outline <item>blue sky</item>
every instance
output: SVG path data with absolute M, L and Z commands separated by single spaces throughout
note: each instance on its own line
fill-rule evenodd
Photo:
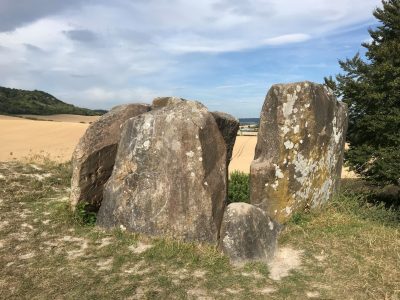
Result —
M 285 0 L 215 0 L 191 1 L 177 0 L 86 0 L 57 1 L 45 0 L 0 0 L 0 85 L 15 88 L 44 90 L 67 102 L 84 107 L 108 109 L 117 104 L 133 102 L 149 102 L 156 96 L 177 96 L 201 101 L 212 110 L 224 111 L 239 117 L 258 117 L 266 92 L 272 84 L 305 80 L 322 82 L 324 76 L 337 74 L 340 70 L 337 61 L 352 56 L 358 51 L 364 51 L 360 45 L 369 38 L 367 29 L 377 25 L 371 11 L 381 4 L 376 0 L 305 0 L 301 1 Z

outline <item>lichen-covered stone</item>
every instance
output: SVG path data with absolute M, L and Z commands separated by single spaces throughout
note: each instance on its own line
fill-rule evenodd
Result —
M 76 147 L 72 157 L 73 175 L 72 173 L 70 202 L 73 209 L 78 203 L 83 202 L 87 204 L 86 209 L 96 212 L 99 208 L 103 197 L 103 186 L 110 176 L 113 168 L 121 131 L 121 127 L 124 122 L 130 118 L 146 112 L 150 110 L 150 106 L 145 104 L 130 104 L 117 106 L 102 116 L 95 122 L 90 125 Z
M 251 261 L 267 261 L 271 260 L 275 251 L 277 243 L 277 236 L 279 232 L 279 226 L 262 210 L 250 204 L 244 203 L 232 203 L 227 206 L 224 216 L 221 228 L 221 237 L 219 247 L 230 259 L 234 264 L 240 264 Z
M 282 224 L 286 222 L 294 212 L 302 211 L 307 208 L 316 207 L 329 200 L 338 188 L 341 172 L 347 123 L 347 105 L 338 101 L 325 86 L 309 82 L 298 83 L 273 85 L 267 95 L 261 113 L 260 126 L 254 160 L 251 165 L 250 177 L 251 187 L 250 202 L 266 211 L 272 218 Z
M 128 230 L 150 235 L 169 236 L 184 240 L 191 240 L 216 244 L 222 219 L 226 194 L 226 145 L 211 113 L 200 103 L 191 101 L 179 101 L 171 105 L 165 105 L 127 121 L 124 126 L 113 172 L 105 188 L 103 201 L 98 214 L 97 224 L 103 227 L 125 226 Z
M 220 112 L 211 112 L 214 117 L 220 131 L 225 141 L 225 142 L 227 149 L 227 165 L 229 165 L 232 155 L 233 149 L 235 142 L 240 123 L 237 119 L 230 115 L 226 113 Z

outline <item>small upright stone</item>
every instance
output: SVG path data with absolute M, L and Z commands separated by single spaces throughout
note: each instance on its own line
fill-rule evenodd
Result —
M 276 248 L 279 229 L 276 223 L 269 218 L 264 211 L 250 204 L 237 202 L 229 204 L 226 209 L 221 228 L 221 237 L 219 247 L 230 259 L 233 264 L 240 264 L 252 261 L 262 261 L 266 262 L 271 260 L 274 254 Z
M 110 176 L 112 172 L 123 123 L 130 118 L 141 114 L 150 110 L 150 106 L 145 104 L 130 104 L 117 106 L 102 116 L 95 122 L 90 125 L 76 147 L 72 157 L 73 175 L 72 173 L 70 203 L 73 209 L 78 203 L 83 202 L 87 205 L 86 209 L 93 211 L 98 211 L 103 197 L 103 186 Z
M 228 166 L 232 157 L 232 153 L 240 123 L 237 119 L 230 115 L 226 113 L 220 112 L 212 112 L 212 114 L 224 139 L 227 149 L 227 166 Z
M 285 223 L 293 213 L 309 208 L 317 207 L 331 198 L 339 186 L 347 125 L 347 106 L 342 102 L 338 102 L 328 89 L 322 85 L 309 82 L 273 85 L 267 95 L 261 112 L 260 125 L 254 159 L 251 165 L 250 177 L 251 187 L 250 202 L 266 211 L 268 215 L 281 224 Z
M 130 231 L 158 236 L 168 236 L 183 240 L 217 244 L 225 204 L 226 192 L 226 146 L 212 115 L 201 103 L 176 99 L 164 99 L 163 104 L 149 112 L 127 121 L 124 126 L 113 173 L 106 185 L 102 204 L 97 217 L 97 225 L 108 228 L 123 225 Z

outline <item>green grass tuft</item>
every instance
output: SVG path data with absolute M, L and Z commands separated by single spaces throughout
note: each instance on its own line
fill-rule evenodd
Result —
M 244 202 L 248 203 L 249 201 L 250 196 L 249 181 L 249 174 L 240 171 L 234 170 L 230 175 L 228 187 L 228 195 L 229 203 L 236 202 Z

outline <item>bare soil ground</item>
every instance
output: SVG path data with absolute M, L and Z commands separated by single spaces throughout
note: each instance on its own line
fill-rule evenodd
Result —
M 49 161 L 45 164 L 10 162 L 0 162 L 0 298 L 7 299 L 267 299 L 398 299 L 400 295 L 400 231 L 398 213 L 379 207 L 363 204 L 357 193 L 346 191 L 322 210 L 306 214 L 296 215 L 283 231 L 279 241 L 280 251 L 277 255 L 277 260 L 269 265 L 261 263 L 253 263 L 240 267 L 231 266 L 226 258 L 212 247 L 161 239 L 152 238 L 130 233 L 118 228 L 113 231 L 105 231 L 83 223 L 80 214 L 72 214 L 68 208 L 68 201 L 70 181 L 70 164 L 58 165 Z

